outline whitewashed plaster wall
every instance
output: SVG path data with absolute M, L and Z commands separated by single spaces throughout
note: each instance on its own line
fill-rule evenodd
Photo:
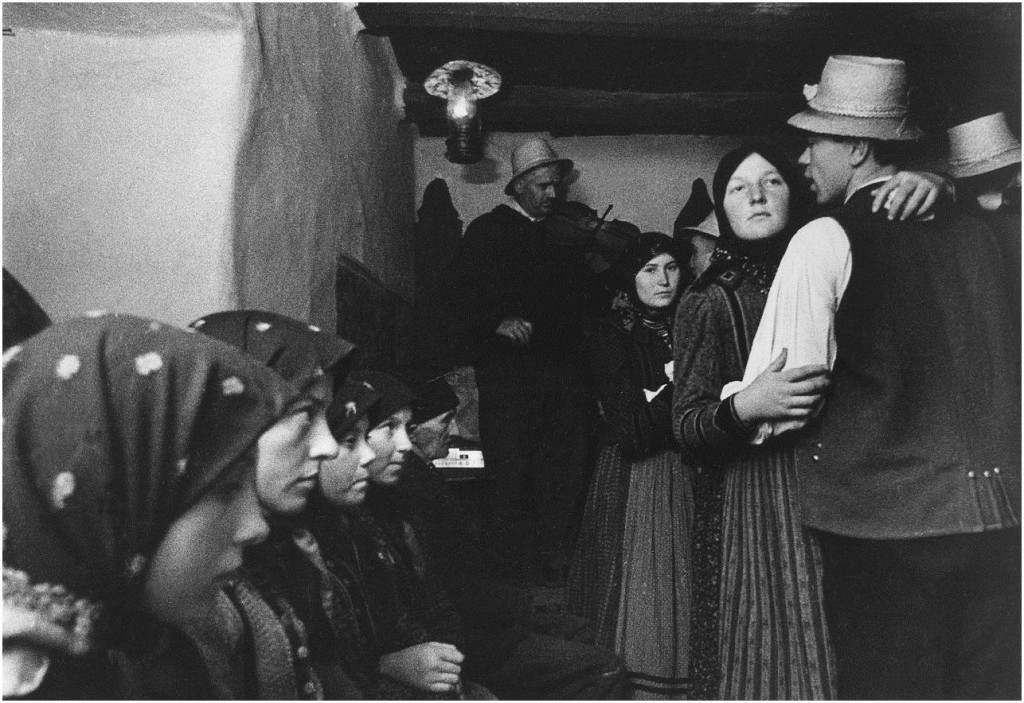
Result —
M 185 6 L 148 10 L 139 6 L 108 7 L 4 5 L 4 21 L 15 33 L 3 39 L 3 262 L 55 320 L 97 308 L 132 312 L 182 324 L 210 309 L 233 307 L 237 299 L 232 285 L 235 166 L 242 141 L 254 78 L 244 19 L 231 9 L 214 6 L 202 13 Z
M 214 309 L 261 307 L 334 328 L 336 263 L 341 253 L 362 262 L 393 291 L 412 293 L 412 135 L 395 106 L 401 83 L 388 40 L 363 34 L 352 3 L 271 4 L 253 3 L 28 3 L 3 5 L 3 24 L 14 32 L 3 41 L 3 263 L 56 320 L 101 307 L 183 324 Z

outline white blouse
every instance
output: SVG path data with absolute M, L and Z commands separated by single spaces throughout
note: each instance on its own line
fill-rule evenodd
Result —
M 826 365 L 831 369 L 836 357 L 835 314 L 850 277 L 852 259 L 847 234 L 835 219 L 829 217 L 812 220 L 794 235 L 781 261 L 769 293 L 759 326 L 753 341 L 742 381 L 730 382 L 723 389 L 720 397 L 724 399 L 745 388 L 785 349 L 787 353 L 785 370 L 807 365 Z M 763 423 L 751 443 L 760 444 L 767 438 L 798 427 L 801 423 L 783 421 L 774 423 Z
M 810 221 L 796 233 L 789 244 L 773 281 L 745 369 L 743 380 L 726 384 L 721 393 L 722 400 L 747 387 L 784 349 L 788 350 L 785 370 L 807 365 L 825 365 L 832 370 L 836 358 L 835 315 L 850 278 L 852 262 L 849 240 L 839 222 L 829 216 Z M 768 438 L 803 426 L 803 422 L 783 421 L 774 423 L 762 423 L 750 443 L 759 444 Z M 846 197 L 847 202 L 857 191 L 884 183 L 893 176 L 887 175 L 864 182 Z M 882 207 L 888 211 L 895 195 L 894 190 Z M 934 212 L 917 218 L 923 221 L 934 219 Z

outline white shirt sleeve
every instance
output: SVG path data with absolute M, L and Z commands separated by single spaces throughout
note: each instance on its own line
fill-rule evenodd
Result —
M 845 232 L 834 218 L 819 218 L 802 227 L 793 237 L 781 261 L 767 299 L 766 304 L 751 350 L 742 381 L 729 383 L 721 390 L 723 399 L 748 386 L 784 349 L 788 350 L 785 369 L 790 369 L 811 364 L 833 366 L 836 354 L 834 322 L 835 314 L 850 277 L 852 263 L 849 242 Z M 766 438 L 793 428 L 789 423 L 781 422 L 761 427 L 753 443 L 760 443 Z

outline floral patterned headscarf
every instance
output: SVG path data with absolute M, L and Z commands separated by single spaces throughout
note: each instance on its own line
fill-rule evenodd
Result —
M 253 463 L 241 461 L 296 394 L 291 386 L 229 345 L 153 321 L 125 315 L 104 315 L 61 322 L 4 353 L 3 390 L 3 493 L 5 601 L 9 571 L 26 576 L 38 589 L 71 601 L 61 589 L 68 589 L 76 599 L 103 606 L 106 644 L 117 647 L 141 612 L 141 588 L 148 562 L 174 521 L 207 493 L 240 480 Z
M 300 390 L 304 390 L 324 373 L 334 373 L 334 387 L 338 388 L 346 378 L 356 346 L 332 333 L 323 332 L 320 328 L 280 314 L 256 310 L 222 311 L 207 315 L 191 323 L 190 327 L 204 334 L 236 346 L 252 357 L 273 369 Z

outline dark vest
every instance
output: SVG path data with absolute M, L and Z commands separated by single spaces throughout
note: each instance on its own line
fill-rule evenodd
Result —
M 833 215 L 849 237 L 852 255 L 852 275 L 836 315 L 837 354 L 831 391 L 819 421 L 800 439 L 797 456 L 805 524 L 833 533 L 862 538 L 907 538 L 998 529 L 1020 524 L 1020 447 L 1018 363 L 1010 341 L 1010 322 L 998 248 L 990 230 L 980 220 L 961 215 L 930 222 L 892 222 L 871 213 L 870 188 L 862 190 Z

